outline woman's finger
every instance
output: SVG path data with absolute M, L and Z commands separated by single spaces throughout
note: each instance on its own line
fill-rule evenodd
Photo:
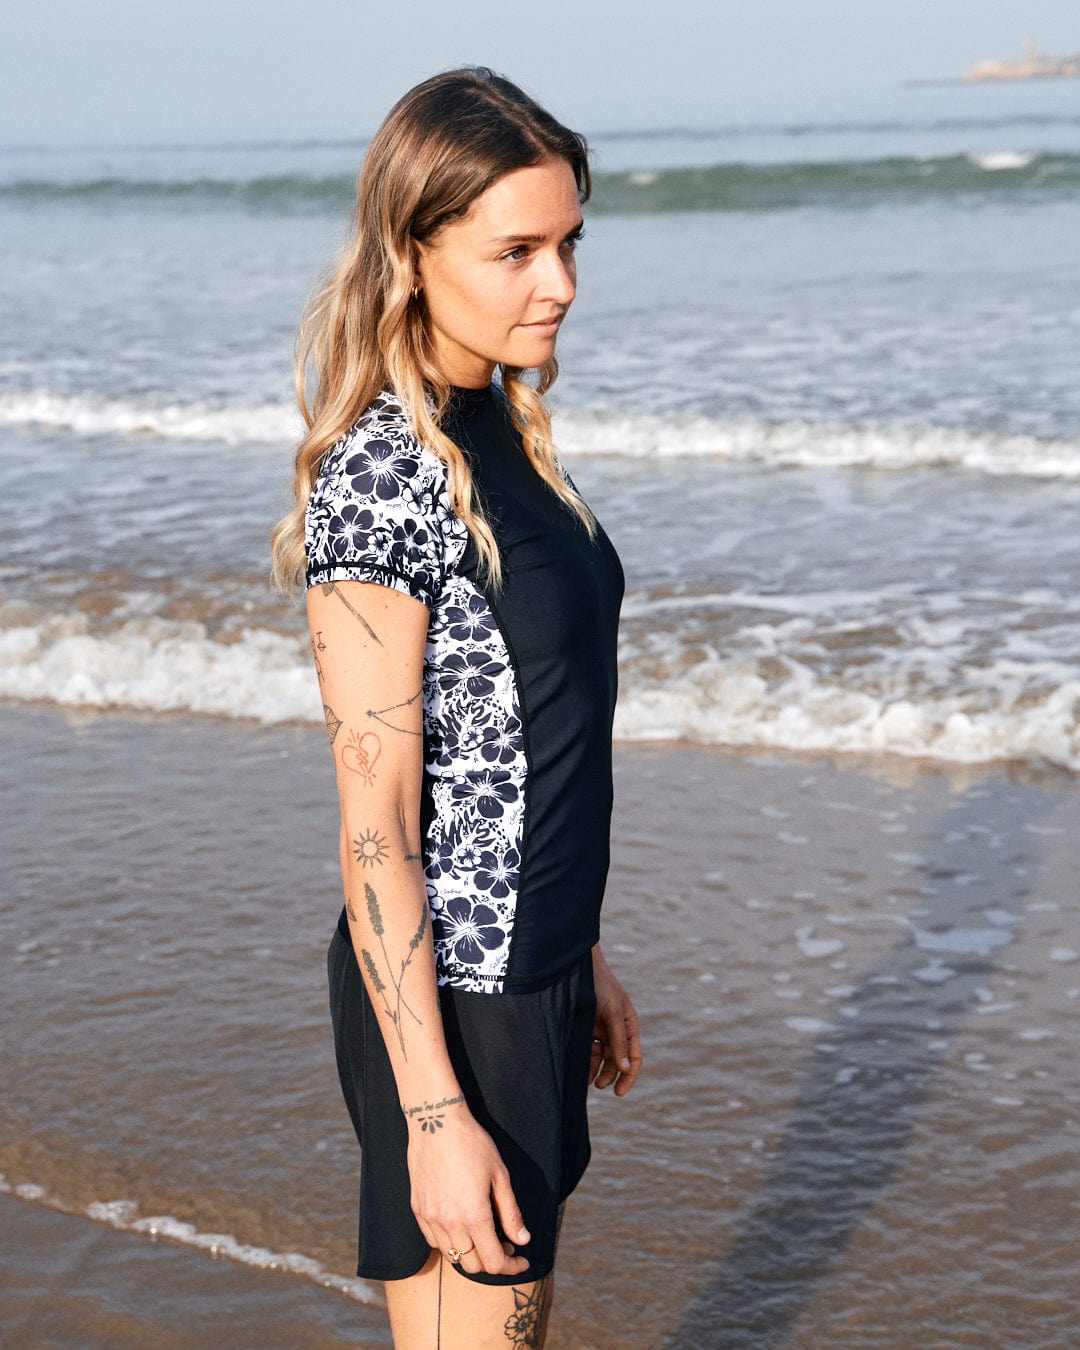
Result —
M 462 1233 L 449 1240 L 443 1250 L 446 1258 L 467 1273 L 476 1274 L 486 1269 L 481 1252 L 484 1243 L 477 1244 L 470 1235 Z
M 440 1234 L 425 1221 L 420 1216 L 414 1209 L 413 1213 L 418 1225 L 425 1240 L 432 1249 L 441 1249 L 443 1244 L 440 1238 Z
M 597 1022 L 603 1027 L 599 1034 L 603 1042 L 601 1048 L 603 1062 L 594 1083 L 597 1088 L 603 1089 L 611 1085 L 617 1078 L 624 1062 L 629 1067 L 627 1030 L 620 1009 L 604 1008 L 598 1012 Z
M 515 1255 L 512 1246 L 501 1242 L 492 1223 L 482 1227 L 474 1228 L 470 1239 L 466 1246 L 472 1245 L 472 1252 L 467 1252 L 462 1248 L 461 1268 L 471 1274 L 482 1272 L 493 1275 L 518 1275 L 527 1268 L 529 1262 L 526 1258 Z
M 626 1068 L 620 1067 L 620 1074 L 614 1090 L 616 1095 L 623 1096 L 631 1089 L 641 1069 L 643 1059 L 637 1015 L 631 1003 L 627 1000 L 623 1019 L 627 1035 Z
M 526 1226 L 511 1185 L 509 1174 L 504 1168 L 495 1173 L 492 1186 L 492 1200 L 496 1217 L 503 1232 L 510 1241 L 518 1245 L 523 1245 L 529 1241 L 531 1235 Z
M 611 1018 L 609 1024 L 609 1033 L 608 1056 L 620 1072 L 628 1072 L 630 1068 L 629 1047 L 629 1038 L 625 1008 L 621 1006 Z

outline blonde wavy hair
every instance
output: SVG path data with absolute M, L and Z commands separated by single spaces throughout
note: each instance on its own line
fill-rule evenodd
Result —
M 586 141 L 557 121 L 510 81 L 481 66 L 441 73 L 414 87 L 393 107 L 371 142 L 362 163 L 350 232 L 332 268 L 305 308 L 297 343 L 295 373 L 298 402 L 307 430 L 296 452 L 292 487 L 293 505 L 271 533 L 272 579 L 276 588 L 287 593 L 304 583 L 304 529 L 306 505 L 326 452 L 349 429 L 381 390 L 391 388 L 400 400 L 418 440 L 446 465 L 450 504 L 473 538 L 485 579 L 496 586 L 502 576 L 497 542 L 477 500 L 468 461 L 439 425 L 450 396 L 450 385 L 433 362 L 422 296 L 415 295 L 416 245 L 431 242 L 442 227 L 466 214 L 474 200 L 506 173 L 558 156 L 572 166 L 581 202 L 588 200 L 591 184 Z M 544 482 L 594 531 L 593 515 L 559 471 L 544 395 L 559 374 L 555 357 L 537 370 L 533 385 L 522 368 L 500 365 L 501 382 L 527 456 Z

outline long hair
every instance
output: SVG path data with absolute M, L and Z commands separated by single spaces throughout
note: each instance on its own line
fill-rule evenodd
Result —
M 481 66 L 441 73 L 412 88 L 391 110 L 369 145 L 360 171 L 351 229 L 325 282 L 315 291 L 304 313 L 297 343 L 295 374 L 298 401 L 307 430 L 295 454 L 292 506 L 271 534 L 272 580 L 284 592 L 303 584 L 305 507 L 324 457 L 382 389 L 390 387 L 401 402 L 419 441 L 446 465 L 450 504 L 475 541 L 483 576 L 496 585 L 502 573 L 496 539 L 474 493 L 472 475 L 464 454 L 440 429 L 451 387 L 432 359 L 422 305 L 413 294 L 417 245 L 431 241 L 442 227 L 465 214 L 476 199 L 505 174 L 557 156 L 573 169 L 580 201 L 588 200 L 591 184 L 585 139 L 562 125 L 510 81 Z M 501 381 L 527 457 L 549 488 L 575 511 L 591 533 L 595 527 L 590 511 L 559 471 L 544 395 L 558 375 L 555 357 L 538 369 L 534 386 L 520 367 L 500 366 Z

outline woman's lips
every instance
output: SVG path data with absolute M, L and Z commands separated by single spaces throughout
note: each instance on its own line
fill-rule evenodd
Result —
M 564 315 L 558 315 L 553 318 L 519 325 L 524 329 L 538 336 L 554 336 L 557 332 Z

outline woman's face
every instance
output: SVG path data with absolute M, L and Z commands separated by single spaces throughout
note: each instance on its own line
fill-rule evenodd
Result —
M 452 385 L 479 388 L 489 383 L 497 363 L 526 368 L 543 365 L 554 353 L 558 328 L 576 293 L 575 247 L 581 232 L 582 219 L 574 173 L 565 160 L 554 158 L 505 174 L 473 202 L 466 215 L 445 225 L 430 244 L 418 245 L 417 279 L 426 305 L 426 327 L 440 371 Z

